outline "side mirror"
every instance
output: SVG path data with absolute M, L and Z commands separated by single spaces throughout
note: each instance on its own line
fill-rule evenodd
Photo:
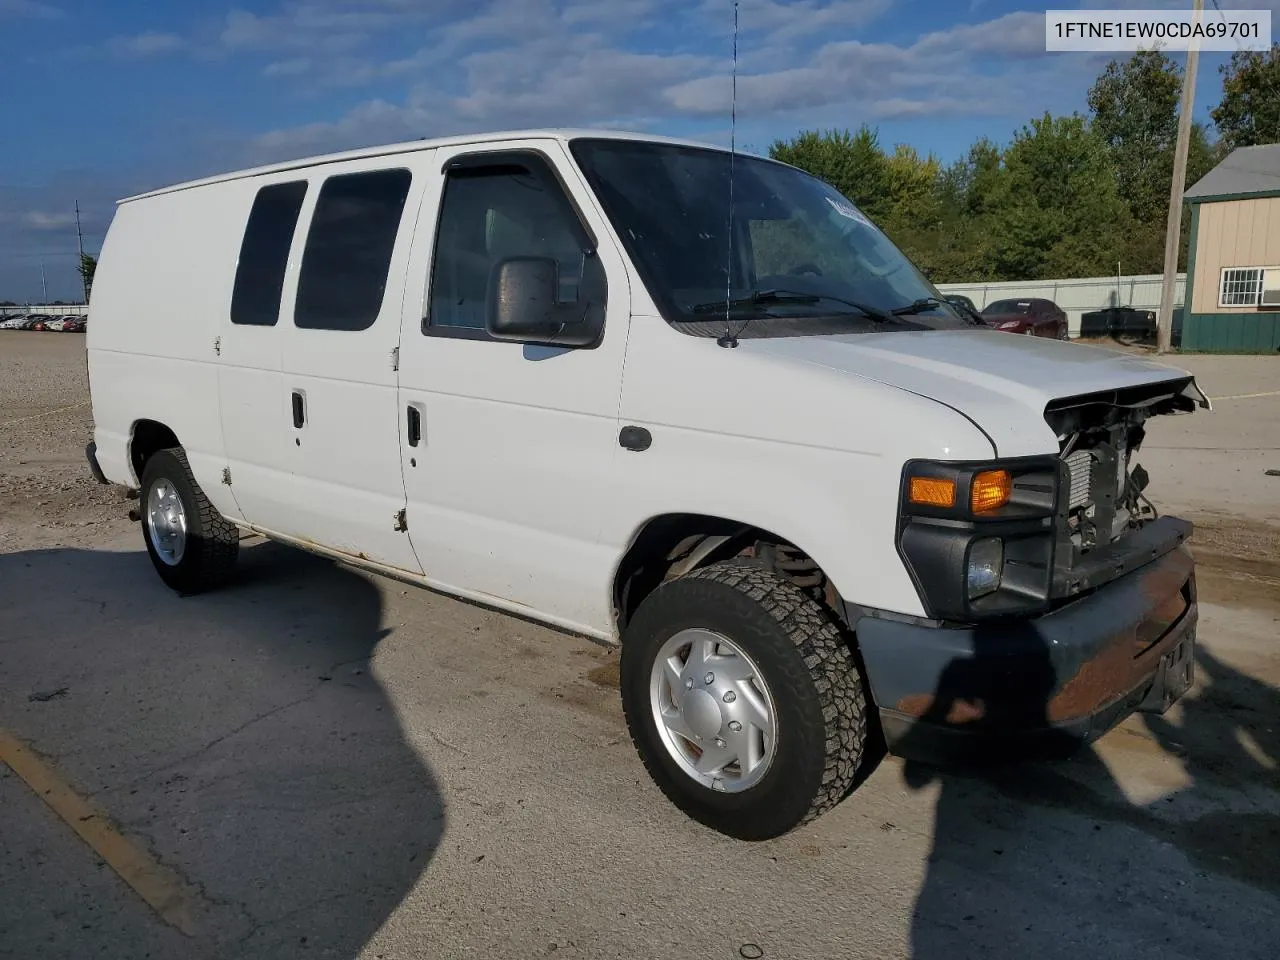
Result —
M 558 300 L 559 268 L 555 259 L 536 257 L 513 257 L 501 261 L 494 266 L 489 282 L 486 315 L 486 329 L 490 336 L 502 341 L 571 347 L 586 347 L 596 344 L 603 329 L 603 302 L 584 301 L 563 303 Z

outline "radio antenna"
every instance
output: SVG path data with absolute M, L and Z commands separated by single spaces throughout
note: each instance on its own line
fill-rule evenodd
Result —
M 738 340 L 730 325 L 731 285 L 733 269 L 734 245 L 734 197 L 736 142 L 736 81 L 738 62 L 739 0 L 734 0 L 733 7 L 734 14 L 733 27 L 731 109 L 731 131 L 727 226 L 728 230 L 726 276 L 725 309 L 725 332 L 716 340 L 719 347 L 734 348 L 738 346 Z

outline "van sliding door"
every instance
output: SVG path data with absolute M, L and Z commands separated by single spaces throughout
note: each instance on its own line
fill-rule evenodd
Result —
M 218 371 L 220 416 L 226 462 L 232 482 L 230 489 L 243 519 L 255 524 L 270 524 L 285 494 L 290 467 L 284 448 L 285 434 L 279 421 L 281 408 L 281 300 L 300 217 L 308 191 L 307 179 L 293 171 L 271 180 L 246 180 L 226 187 L 228 197 L 235 195 L 244 203 L 245 221 L 228 312 L 221 323 L 214 347 Z
M 404 526 L 405 493 L 401 473 L 396 361 L 405 270 L 428 151 L 317 167 L 311 174 L 313 201 L 303 214 L 306 225 L 295 280 L 286 295 L 288 321 L 283 327 L 280 410 L 284 452 L 290 465 L 285 502 L 274 512 L 274 532 L 309 540 L 336 551 L 416 574 L 422 571 Z

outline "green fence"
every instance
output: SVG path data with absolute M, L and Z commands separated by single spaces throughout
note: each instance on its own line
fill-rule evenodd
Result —
M 1192 314 L 1184 321 L 1180 349 L 1186 352 L 1256 354 L 1273 354 L 1280 350 L 1280 311 L 1239 314 Z

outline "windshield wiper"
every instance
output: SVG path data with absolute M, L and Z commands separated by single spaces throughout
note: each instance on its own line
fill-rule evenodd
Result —
M 949 301 L 931 297 L 918 299 L 907 305 L 892 309 L 891 313 L 896 316 L 915 315 L 937 307 L 950 307 L 956 312 L 961 314 L 965 322 L 975 325 L 984 325 L 982 320 L 960 305 L 954 304 Z
M 930 297 L 917 299 L 907 305 L 895 308 L 890 311 L 893 315 L 899 316 L 919 314 L 935 307 L 945 305 L 945 302 L 939 299 Z
M 726 307 L 731 311 L 754 306 L 766 306 L 772 304 L 813 304 L 823 301 L 829 301 L 851 307 L 878 322 L 894 322 L 894 315 L 880 308 L 830 295 L 780 289 L 771 289 L 756 292 L 744 298 L 706 302 L 694 305 L 689 309 L 696 314 L 707 314 L 725 311 Z

